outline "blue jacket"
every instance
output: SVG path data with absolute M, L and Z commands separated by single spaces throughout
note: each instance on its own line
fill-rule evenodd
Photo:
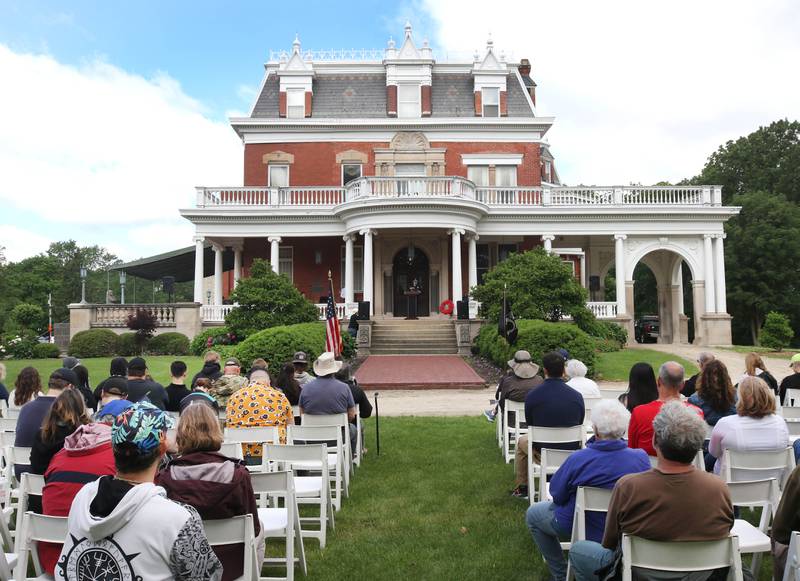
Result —
M 645 450 L 628 448 L 627 440 L 600 440 L 589 442 L 586 448 L 577 451 L 570 456 L 551 478 L 550 489 L 555 507 L 555 517 L 560 529 L 571 533 L 578 486 L 587 486 L 610 489 L 614 487 L 618 479 L 627 474 L 650 470 L 650 462 Z M 606 517 L 605 513 L 590 512 L 586 514 L 586 524 L 587 540 L 602 542 Z
M 734 403 L 724 412 L 720 412 L 714 409 L 695 392 L 688 398 L 688 402 L 700 408 L 703 412 L 706 423 L 712 427 L 716 425 L 719 420 L 723 417 L 736 414 L 736 405 L 737 397 L 734 395 Z
M 546 427 L 569 427 L 583 424 L 585 417 L 585 407 L 583 397 L 580 393 L 569 386 L 561 378 L 548 378 L 537 387 L 529 391 L 525 399 L 525 415 L 527 425 Z M 564 444 L 562 445 L 550 445 L 549 448 L 576 449 L 577 445 Z M 532 447 L 537 448 L 541 447 L 534 442 Z

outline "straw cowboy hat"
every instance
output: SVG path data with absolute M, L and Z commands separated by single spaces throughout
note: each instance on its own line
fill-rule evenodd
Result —
M 539 372 L 539 366 L 532 362 L 530 352 L 523 350 L 519 350 L 514 354 L 514 358 L 508 361 L 508 365 L 512 370 L 515 375 L 521 378 L 526 379 L 534 377 Z
M 342 366 L 342 362 L 335 360 L 333 352 L 324 352 L 316 359 L 313 365 L 313 368 L 315 375 L 320 376 L 329 375 L 338 372 Z

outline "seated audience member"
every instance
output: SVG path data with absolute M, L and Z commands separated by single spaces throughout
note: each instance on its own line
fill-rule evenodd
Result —
M 268 371 L 268 364 L 266 360 L 262 358 L 257 358 L 253 360 L 247 375 L 249 381 L 250 375 L 253 371 L 259 370 Z
M 165 409 L 167 397 L 166 391 L 162 385 L 152 380 L 147 378 L 147 368 L 146 361 L 140 357 L 135 357 L 128 362 L 128 380 L 127 384 L 129 401 L 136 403 L 145 399 L 161 410 Z
M 785 486 L 772 525 L 772 547 L 774 579 L 782 579 L 786 564 L 788 547 L 793 531 L 800 531 L 800 465 L 794 469 Z
M 93 411 L 97 408 L 97 401 L 90 387 L 89 373 L 88 368 L 81 364 L 79 364 L 72 369 L 75 372 L 78 382 L 75 388 L 83 397 L 86 408 Z
M 715 360 L 715 356 L 711 353 L 707 352 L 700 352 L 697 357 L 696 362 L 698 366 L 699 372 L 687 379 L 680 393 L 685 397 L 690 397 L 696 390 L 696 384 L 701 375 L 705 365 Z
M 371 416 L 373 409 L 368 397 L 355 378 L 352 376 L 349 364 L 343 362 L 340 370 L 335 375 L 336 379 L 343 382 L 348 385 L 353 396 L 354 402 L 358 408 L 358 414 L 361 419 L 365 419 Z M 354 417 L 350 421 L 355 424 L 356 421 Z
M 33 447 L 36 437 L 50 408 L 63 391 L 73 388 L 77 380 L 74 372 L 61 367 L 52 373 L 48 381 L 48 393 L 30 401 L 21 408 L 17 422 L 15 441 L 15 447 Z
M 566 460 L 552 477 L 549 489 L 554 501 L 540 501 L 527 509 L 526 522 L 534 540 L 547 564 L 553 578 L 559 581 L 566 579 L 567 565 L 558 541 L 568 541 L 571 535 L 577 490 L 579 486 L 585 486 L 611 489 L 620 477 L 630 473 L 642 472 L 650 469 L 650 462 L 645 452 L 638 449 L 629 449 L 624 438 L 630 415 L 626 408 L 617 400 L 602 400 L 592 410 L 592 421 L 595 437 L 584 449 L 576 451 Z M 588 539 L 598 542 L 602 540 L 605 518 L 605 513 L 586 513 L 586 530 Z
M 94 415 L 94 421 L 104 423 L 110 426 L 118 415 L 130 407 L 133 404 L 127 400 L 127 379 L 119 376 L 112 376 L 103 382 L 103 387 L 100 400 L 98 404 L 98 410 Z
M 4 382 L 6 380 L 6 376 L 7 372 L 5 364 L 0 361 L 0 400 L 5 401 L 7 406 L 9 402 L 9 393 Z
M 633 365 L 629 372 L 628 388 L 626 393 L 620 395 L 619 400 L 630 412 L 639 405 L 649 403 L 658 399 L 658 393 L 657 384 L 654 371 L 650 364 L 644 362 L 640 362 Z
M 93 393 L 94 397 L 98 402 L 100 401 L 102 392 L 105 382 L 112 378 L 118 377 L 120 378 L 127 379 L 127 371 L 128 361 L 123 357 L 115 357 L 110 361 L 109 377 L 98 384 Z
M 211 383 L 209 379 L 205 378 L 198 378 L 195 388 L 185 397 L 180 401 L 179 412 L 181 413 L 190 405 L 194 403 L 200 403 L 205 404 L 211 407 L 216 415 L 218 413 L 220 408 L 216 400 L 208 393 L 210 388 Z
M 557 351 L 544 355 L 543 360 L 545 379 L 543 383 L 528 393 L 525 400 L 525 417 L 528 426 L 556 427 L 569 427 L 583 424 L 585 417 L 585 408 L 583 398 L 580 393 L 569 387 L 563 379 L 565 364 L 564 356 Z M 515 488 L 511 494 L 517 497 L 526 498 L 528 494 L 528 469 L 527 436 L 521 436 L 516 443 L 515 458 Z M 573 444 L 551 445 L 551 448 L 576 449 L 581 445 L 577 442 Z M 532 461 L 538 463 L 540 446 L 534 441 L 532 445 L 534 453 Z
M 800 390 L 800 353 L 793 355 L 790 361 L 790 368 L 793 372 L 783 379 L 779 387 L 779 392 L 781 405 L 785 405 L 785 398 L 788 389 Z M 800 401 L 799 401 L 794 405 L 800 405 Z
M 542 384 L 544 380 L 538 373 L 539 367 L 532 359 L 528 351 L 520 350 L 514 354 L 514 358 L 507 362 L 509 369 L 499 382 L 496 390 L 495 397 L 497 404 L 493 409 L 485 410 L 484 414 L 488 421 L 493 422 L 497 414 L 504 410 L 506 400 L 524 402 L 528 392 Z
M 170 411 L 175 412 L 179 411 L 180 402 L 190 393 L 185 384 L 187 373 L 187 365 L 182 361 L 173 361 L 170 367 L 171 383 L 165 387 L 166 395 L 167 393 L 166 411 Z
M 712 429 L 722 417 L 736 414 L 736 393 L 725 365 L 721 361 L 714 359 L 706 363 L 702 368 L 699 379 L 696 383 L 696 391 L 688 399 L 689 403 L 698 407 L 703 411 L 705 421 Z M 708 439 L 703 448 L 706 471 L 712 471 L 716 459 L 708 453 Z
M 212 382 L 220 378 L 223 374 L 221 370 L 220 361 L 221 358 L 219 353 L 215 351 L 207 351 L 204 356 L 204 364 L 200 372 L 199 372 L 193 377 L 190 388 L 194 388 L 198 379 L 201 378 L 207 378 Z
M 15 388 L 11 393 L 9 397 L 9 409 L 19 409 L 27 403 L 34 400 L 39 397 L 44 395 L 42 390 L 41 377 L 37 369 L 33 367 L 29 366 L 22 369 L 18 375 L 14 384 Z
M 111 446 L 111 429 L 109 425 L 98 423 L 80 425 L 74 432 L 65 439 L 63 449 L 54 455 L 45 474 L 45 483 L 41 500 L 44 514 L 51 516 L 68 516 L 73 499 L 79 490 L 86 484 L 104 475 L 111 475 L 115 474 L 114 458 Z M 45 572 L 52 575 L 59 555 L 62 548 L 62 544 L 39 543 L 39 555 Z
M 175 423 L 169 415 L 144 400 L 133 405 L 116 419 L 112 429 L 112 442 L 116 471 L 115 477 L 105 476 L 84 486 L 75 496 L 69 515 L 69 531 L 56 568 L 56 580 L 63 581 L 75 579 L 70 572 L 82 564 L 95 563 L 99 554 L 107 558 L 106 566 L 119 571 L 118 578 L 147 580 L 164 579 L 220 580 L 223 566 L 209 545 L 199 515 L 194 508 L 167 499 L 164 490 L 154 484 L 155 475 L 166 450 L 166 433 Z M 115 553 L 109 553 L 108 546 L 116 547 Z
M 295 366 L 291 363 L 286 363 L 281 369 L 275 382 L 275 387 L 284 393 L 291 405 L 298 405 L 300 395 L 301 387 L 295 376 Z
M 241 428 L 278 426 L 281 442 L 285 442 L 287 427 L 293 423 L 293 414 L 291 406 L 283 393 L 271 387 L 267 371 L 258 370 L 252 374 L 252 380 L 249 385 L 235 392 L 228 401 L 226 411 L 226 428 Z M 245 461 L 251 464 L 260 463 L 262 448 L 260 444 L 244 444 L 243 451 Z
M 177 443 L 179 456 L 173 459 L 156 476 L 155 483 L 166 490 L 167 497 L 174 501 L 190 505 L 197 510 L 203 520 L 224 519 L 252 513 L 255 532 L 261 546 L 259 554 L 264 555 L 263 540 L 256 502 L 247 467 L 242 461 L 225 457 L 219 453 L 224 438 L 216 415 L 208 405 L 191 405 L 184 410 L 177 428 Z M 213 547 L 223 566 L 223 581 L 230 581 L 243 576 L 243 544 Z
M 567 385 L 579 392 L 585 398 L 600 398 L 601 394 L 598 386 L 596 382 L 586 377 L 588 370 L 587 366 L 582 362 L 576 359 L 571 359 L 566 362 L 566 373 L 569 378 Z
M 358 319 L 359 321 L 358 313 L 353 313 L 349 319 L 348 328 L 348 334 L 355 339 L 358 333 L 359 324 Z
M 342 362 L 335 360 L 333 352 L 324 352 L 315 361 L 313 367 L 316 378 L 303 386 L 300 396 L 299 405 L 301 415 L 329 415 L 346 413 L 350 421 L 355 420 L 356 412 L 353 395 L 349 387 L 344 383 L 336 379 L 335 374 L 342 368 Z M 349 433 L 352 453 L 356 451 L 357 433 L 356 427 L 352 422 L 349 426 Z
M 298 350 L 294 355 L 292 363 L 295 369 L 295 378 L 302 388 L 305 384 L 313 380 L 314 376 L 308 373 L 308 357 L 306 353 Z
M 643 449 L 651 456 L 656 456 L 656 452 L 653 446 L 653 420 L 665 403 L 672 401 L 680 401 L 680 394 L 684 381 L 684 368 L 679 364 L 673 361 L 668 361 L 660 366 L 657 382 L 658 399 L 646 404 L 639 405 L 633 409 L 628 431 L 629 447 Z M 686 402 L 682 404 L 689 407 L 702 418 L 702 410 Z
M 762 358 L 756 353 L 750 352 L 745 359 L 745 372 L 741 378 L 739 384 L 744 379 L 748 377 L 757 377 L 763 380 L 777 397 L 779 394 L 779 387 L 777 381 L 771 373 L 767 370 Z
M 716 460 L 714 467 L 714 474 L 724 474 L 723 454 L 725 449 L 740 451 L 760 451 L 785 449 L 790 443 L 788 430 L 785 420 L 776 414 L 776 403 L 774 397 L 766 383 L 759 377 L 748 376 L 739 383 L 738 400 L 736 407 L 736 414 L 720 418 L 712 431 L 709 443 L 709 452 Z M 748 470 L 747 481 L 763 478 L 780 478 L 779 474 L 768 472 L 760 474 Z M 734 470 L 733 479 L 738 480 Z
M 727 486 L 719 478 L 693 467 L 693 461 L 705 438 L 706 424 L 696 412 L 674 399 L 662 405 L 653 422 L 653 437 L 658 460 L 657 468 L 645 472 L 623 476 L 615 485 L 606 519 L 602 544 L 589 540 L 574 542 L 569 553 L 569 559 L 578 580 L 597 579 L 595 572 L 611 562 L 624 533 L 655 541 L 706 541 L 724 539 L 729 535 L 734 519 L 733 508 Z M 635 570 L 633 578 L 668 580 L 674 579 L 699 581 L 709 578 L 713 572 L 687 577 L 686 573 L 671 574 L 666 573 L 638 576 Z
M 234 357 L 230 357 L 225 360 L 224 372 L 222 376 L 212 382 L 209 392 L 215 399 L 221 408 L 225 408 L 230 397 L 237 391 L 248 385 L 250 381 L 241 375 L 240 361 Z
M 63 448 L 65 439 L 79 427 L 90 422 L 85 408 L 83 398 L 74 388 L 62 392 L 56 399 L 44 418 L 42 426 L 37 433 L 31 451 L 31 467 L 30 472 L 41 475 L 45 473 L 53 456 Z

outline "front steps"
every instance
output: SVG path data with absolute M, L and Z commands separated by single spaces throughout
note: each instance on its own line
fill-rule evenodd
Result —
M 454 321 L 446 319 L 437 319 L 421 318 L 416 320 L 394 319 L 375 319 L 372 326 L 372 331 L 370 353 L 377 355 L 445 355 L 458 353 Z

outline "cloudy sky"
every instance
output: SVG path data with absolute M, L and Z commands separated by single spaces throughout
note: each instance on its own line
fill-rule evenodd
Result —
M 406 18 L 413 23 L 416 37 L 428 36 L 435 48 L 457 51 L 482 50 L 490 33 L 497 47 L 518 58 L 530 58 L 538 85 L 539 113 L 558 118 L 549 136 L 563 182 L 593 184 L 651 183 L 693 176 L 717 146 L 779 118 L 800 119 L 800 34 L 800 3 L 793 0 L 644 2 L 638 1 L 572 2 L 440 0 L 321 2 L 303 11 L 291 3 L 236 2 L 222 10 L 215 1 L 112 3 L 102 1 L 2 0 L 0 8 L 0 241 L 11 261 L 45 250 L 50 241 L 73 238 L 83 244 L 102 244 L 125 260 L 191 245 L 191 226 L 178 216 L 177 209 L 193 205 L 194 185 L 241 185 L 241 147 L 226 118 L 249 110 L 269 49 L 288 49 L 297 31 L 305 48 L 382 48 L 390 35 L 399 38 Z

